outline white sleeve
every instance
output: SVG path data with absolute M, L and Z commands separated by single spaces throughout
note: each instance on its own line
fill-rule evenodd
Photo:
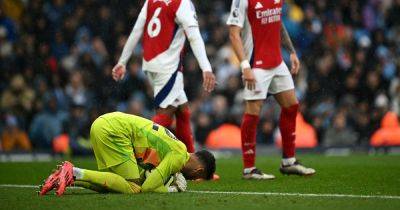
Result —
M 199 26 L 196 13 L 194 6 L 191 1 L 192 0 L 182 0 L 180 5 L 176 13 L 176 20 L 178 23 L 178 24 L 182 25 L 185 30 L 190 27 L 197 27 Z
M 205 45 L 201 36 L 200 31 L 198 27 L 190 27 L 185 30 L 186 34 L 187 37 L 189 41 L 193 52 L 199 64 L 199 65 L 203 72 L 209 71 L 213 71 L 210 63 L 207 57 L 206 52 Z
M 134 50 L 134 49 L 142 36 L 147 16 L 147 0 L 141 10 L 141 11 L 129 37 L 124 47 L 123 51 L 119 60 L 118 63 L 126 65 L 130 58 Z
M 184 29 L 189 42 L 191 46 L 193 52 L 199 64 L 199 65 L 203 72 L 208 71 L 212 71 L 211 65 L 207 57 L 206 52 L 205 45 L 200 32 L 198 23 L 196 13 L 194 6 L 190 0 L 182 0 L 181 4 L 176 14 L 178 24 L 182 25 Z
M 233 0 L 232 3 L 231 7 L 231 11 L 229 17 L 227 21 L 227 25 L 234 25 L 243 28 L 244 23 L 246 19 L 247 14 L 248 0 Z

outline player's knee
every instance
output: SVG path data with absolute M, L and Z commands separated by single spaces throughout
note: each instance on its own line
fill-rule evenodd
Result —
M 246 101 L 245 109 L 245 113 L 247 114 L 256 115 L 258 116 L 260 114 L 263 102 L 262 100 L 256 100 L 252 101 Z
M 299 103 L 295 94 L 295 92 L 294 90 L 290 90 L 288 91 L 282 92 L 275 95 L 275 98 L 279 104 L 282 108 L 288 108 L 293 106 L 299 104 Z
M 156 114 L 161 114 L 166 115 L 172 118 L 173 117 L 176 110 L 176 108 L 171 106 L 166 107 L 168 108 L 159 108 L 156 110 Z

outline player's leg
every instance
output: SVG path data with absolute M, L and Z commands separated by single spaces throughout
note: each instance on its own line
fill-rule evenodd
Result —
M 243 161 L 244 169 L 244 173 L 250 172 L 255 167 L 256 147 L 256 140 L 257 128 L 259 121 L 259 114 L 264 100 L 249 100 L 245 102 L 245 112 L 242 119 L 241 128 L 242 152 Z
M 104 187 L 99 185 L 96 185 L 92 183 L 84 181 L 77 180 L 74 182 L 74 186 L 79 187 L 80 187 L 94 191 L 100 193 L 109 193 L 110 191 Z
M 108 125 L 104 119 L 98 118 L 92 125 L 90 133 L 90 138 L 93 148 L 97 163 L 99 169 L 106 172 L 95 171 L 77 168 L 77 167 L 64 167 L 67 172 L 64 174 L 72 173 L 76 180 L 88 182 L 95 185 L 100 186 L 112 192 L 127 193 L 135 193 L 140 192 L 140 187 L 133 182 L 128 181 L 138 179 L 139 179 L 139 171 L 136 160 L 133 156 L 133 150 L 130 139 L 121 138 L 115 139 L 119 137 L 111 135 L 102 128 Z M 63 176 L 59 178 L 62 180 Z
M 184 90 L 184 85 L 183 74 L 180 72 L 178 72 L 175 89 L 173 90 L 176 94 L 175 100 L 172 105 L 179 108 L 175 111 L 176 123 L 176 128 L 175 133 L 177 138 L 183 142 L 186 145 L 188 152 L 192 153 L 195 152 L 193 135 L 191 125 L 190 118 L 191 120 L 191 115 L 186 94 Z
M 310 175 L 316 172 L 312 169 L 306 168 L 300 164 L 296 161 L 295 154 L 295 145 L 296 119 L 299 107 L 299 103 L 295 94 L 294 83 L 289 71 L 285 63 L 283 63 L 276 68 L 277 73 L 274 77 L 271 83 L 270 88 L 270 93 L 274 94 L 275 99 L 279 104 L 281 108 L 281 112 L 280 116 L 279 127 L 281 132 L 283 153 L 282 157 L 282 166 L 280 171 L 285 174 L 289 174 Z
M 73 169 L 73 175 L 77 181 L 82 181 L 90 183 L 90 187 L 97 186 L 98 188 L 100 187 L 107 191 L 120 193 L 127 194 L 140 193 L 141 187 L 137 183 L 140 177 L 138 167 L 135 161 L 129 160 L 121 164 L 110 168 L 108 168 L 109 172 L 104 172 L 82 169 L 75 167 Z
M 241 127 L 242 153 L 244 167 L 243 174 L 243 178 L 248 179 L 271 179 L 276 178 L 272 175 L 265 174 L 255 167 L 256 147 L 256 138 L 257 128 L 259 121 L 259 116 L 263 103 L 267 96 L 267 92 L 272 76 L 269 72 L 261 69 L 253 69 L 254 75 L 257 81 L 256 84 L 256 89 L 252 91 L 248 90 L 246 86 L 244 92 L 245 104 L 245 108 L 242 120 Z
M 283 158 L 282 162 L 285 164 L 291 164 L 295 162 L 295 140 L 296 118 L 299 106 L 295 93 L 294 89 L 289 90 L 285 91 L 275 94 L 274 96 L 276 100 L 279 104 L 281 108 L 279 127 L 281 132 L 283 149 Z
M 176 129 L 175 133 L 177 138 L 183 142 L 186 146 L 189 153 L 193 153 L 195 152 L 193 135 L 191 127 L 191 123 L 190 121 L 191 115 L 189 107 L 187 103 L 180 105 L 175 113 L 176 119 Z
M 174 114 L 177 108 L 171 105 L 177 96 L 174 96 L 176 83 L 178 75 L 178 70 L 172 74 L 166 73 L 146 72 L 147 77 L 151 84 L 153 88 L 154 96 L 154 105 L 156 109 L 156 113 L 152 120 L 156 123 L 164 127 L 168 128 L 172 125 L 173 119 Z
M 175 112 L 177 108 L 172 106 L 168 106 L 167 108 L 158 108 L 156 109 L 156 113 L 152 119 L 152 121 L 164 127 L 169 128 L 171 127 L 173 121 L 173 117 Z
M 180 71 L 176 71 L 176 72 L 172 74 L 152 73 L 147 74 L 149 79 L 153 86 L 154 92 L 155 93 L 154 100 L 155 106 L 157 107 L 156 111 L 156 115 L 154 116 L 153 121 L 167 128 L 171 126 L 173 117 L 176 116 L 176 126 L 177 128 L 175 133 L 179 140 L 184 142 L 189 152 L 194 152 L 194 145 L 190 123 L 190 113 L 187 104 L 188 100 L 184 91 L 184 86 L 183 75 Z

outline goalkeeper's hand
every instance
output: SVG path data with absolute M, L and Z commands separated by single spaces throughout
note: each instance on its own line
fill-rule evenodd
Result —
M 183 192 L 186 191 L 187 187 L 187 183 L 185 177 L 181 174 L 183 173 L 176 173 L 174 176 L 174 183 L 171 185 L 175 185 L 178 189 L 179 192 Z
M 181 173 L 177 173 L 171 177 L 170 181 L 172 181 L 173 182 L 169 182 L 170 186 L 168 186 L 168 192 L 182 192 L 186 191 L 187 187 L 187 183 L 185 178 L 184 177 Z

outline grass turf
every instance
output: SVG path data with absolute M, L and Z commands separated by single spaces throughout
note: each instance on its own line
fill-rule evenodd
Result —
M 181 193 L 171 194 L 141 194 L 135 195 L 99 194 L 86 190 L 74 189 L 68 190 L 65 196 L 60 198 L 53 195 L 38 197 L 35 189 L 25 188 L 0 187 L 0 209 L 87 209 L 91 208 L 98 209 L 155 209 L 353 209 L 400 209 L 400 199 L 358 198 L 275 196 L 267 195 L 217 194 Z M 389 195 L 400 196 L 400 156 L 370 156 L 328 157 L 317 155 L 301 156 L 304 163 L 314 167 L 318 173 L 312 177 L 283 176 L 278 173 L 279 157 L 259 157 L 257 164 L 262 170 L 276 174 L 278 179 L 271 181 L 247 181 L 241 179 L 241 161 L 239 157 L 218 160 L 217 172 L 221 176 L 221 180 L 217 182 L 189 183 L 189 190 L 206 191 L 262 192 L 299 193 L 330 194 L 379 195 Z M 37 185 L 47 176 L 56 163 L 51 161 L 50 163 L 0 163 L 0 184 L 14 184 Z M 92 169 L 96 168 L 95 162 L 90 159 L 73 160 L 77 166 Z

